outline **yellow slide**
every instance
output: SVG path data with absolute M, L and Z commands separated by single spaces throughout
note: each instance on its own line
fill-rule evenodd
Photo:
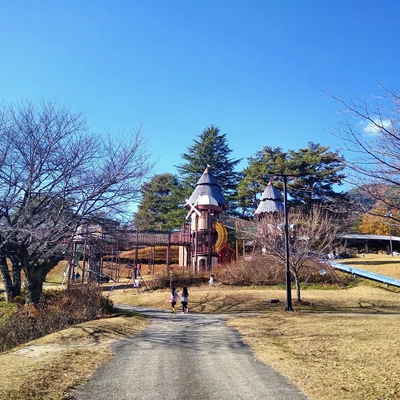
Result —
M 227 242 L 228 234 L 226 229 L 224 225 L 220 222 L 215 222 L 214 224 L 213 222 L 213 227 L 217 232 L 218 235 L 217 240 L 214 246 L 214 251 L 216 252 L 220 252 L 225 246 Z

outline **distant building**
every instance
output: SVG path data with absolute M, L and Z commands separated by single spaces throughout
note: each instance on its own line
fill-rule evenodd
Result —
M 351 249 L 356 249 L 359 253 L 363 252 L 363 253 L 367 254 L 371 252 L 376 253 L 380 251 L 384 251 L 388 254 L 400 252 L 400 237 L 396 236 L 384 235 L 360 234 L 345 234 L 340 237 L 340 241 L 346 248 Z

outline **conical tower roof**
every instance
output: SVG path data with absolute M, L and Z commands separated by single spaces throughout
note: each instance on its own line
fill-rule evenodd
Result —
M 228 204 L 220 190 L 219 186 L 213 175 L 209 171 L 209 165 L 207 167 L 198 181 L 195 188 L 188 201 L 192 205 L 197 201 L 201 200 L 202 205 L 206 206 L 205 202 L 209 201 L 209 205 L 214 205 L 215 201 L 222 210 L 229 208 Z
M 271 182 L 269 182 L 263 193 L 261 197 L 260 202 L 254 215 L 260 216 L 265 213 L 284 213 L 284 204 L 280 193 Z

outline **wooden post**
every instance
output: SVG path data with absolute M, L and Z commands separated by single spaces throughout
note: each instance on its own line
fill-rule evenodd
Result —
M 207 210 L 207 219 L 208 239 L 208 252 L 207 256 L 208 262 L 207 260 L 208 266 L 208 270 L 211 271 L 212 265 L 212 245 L 211 240 L 212 234 L 211 236 L 212 230 L 211 211 L 209 210 Z
M 136 268 L 138 261 L 138 237 L 139 233 L 138 235 L 138 230 L 136 230 L 136 245 L 135 252 L 134 267 Z
M 198 218 L 196 215 L 195 219 L 195 223 L 194 242 L 194 266 L 193 263 L 193 256 L 192 259 L 192 264 L 194 268 L 195 273 L 197 273 L 199 272 L 198 267 L 199 269 L 198 263 L 198 259 L 197 261 L 198 256 L 197 251 L 198 253 L 198 242 L 197 244 L 198 238 Z
M 239 250 L 238 239 L 238 222 L 239 221 L 235 220 L 235 234 L 236 238 L 235 236 L 236 252 L 236 261 L 237 263 L 239 258 L 238 254 Z
M 167 252 L 166 257 L 167 267 L 169 271 L 171 267 L 170 263 L 171 253 L 171 235 L 169 231 L 168 233 L 168 239 Z
M 83 246 L 84 246 L 83 249 L 82 255 L 83 259 L 82 268 L 82 286 L 84 283 L 85 274 L 86 264 L 86 251 L 87 241 L 86 234 L 85 234 Z

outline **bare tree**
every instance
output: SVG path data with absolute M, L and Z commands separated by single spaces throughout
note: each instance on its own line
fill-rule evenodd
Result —
M 90 133 L 83 116 L 53 102 L 40 101 L 37 105 L 27 100 L 15 105 L 3 105 L 0 112 L 0 268 L 8 296 L 15 295 L 17 287 L 8 286 L 10 282 L 4 263 L 5 257 L 14 260 L 12 265 L 23 270 L 25 275 L 25 294 L 27 303 L 39 303 L 46 275 L 62 259 L 67 255 L 72 240 L 78 226 L 100 217 L 121 218 L 127 215 L 129 203 L 137 199 L 142 181 L 151 168 L 149 157 L 140 129 L 132 131 L 126 137 L 112 138 Z
M 399 92 L 383 88 L 383 95 L 376 97 L 366 97 L 359 99 L 346 101 L 343 97 L 328 93 L 331 97 L 340 103 L 343 108 L 341 111 L 344 118 L 331 133 L 343 140 L 343 150 L 354 155 L 353 159 L 347 156 L 346 165 L 350 172 L 347 177 L 347 181 L 355 187 L 359 189 L 359 193 L 366 198 L 370 198 L 379 203 L 382 214 L 376 216 L 383 217 L 389 216 L 394 223 L 399 222 L 395 216 L 399 213 L 391 213 L 391 209 L 400 210 L 399 194 L 400 190 L 400 99 Z M 370 212 L 371 207 L 362 211 Z
M 317 270 L 322 268 L 321 263 L 324 253 L 330 252 L 334 247 L 341 227 L 339 222 L 334 220 L 331 213 L 328 212 L 320 206 L 313 206 L 311 210 L 309 211 L 303 209 L 298 211 L 289 213 L 289 264 L 290 270 L 295 282 L 297 298 L 297 302 L 301 302 L 301 272 L 306 267 Z M 257 235 L 257 241 L 262 247 L 265 254 L 285 265 L 286 259 L 284 229 L 281 218 L 276 215 L 266 215 L 260 222 L 260 226 Z

